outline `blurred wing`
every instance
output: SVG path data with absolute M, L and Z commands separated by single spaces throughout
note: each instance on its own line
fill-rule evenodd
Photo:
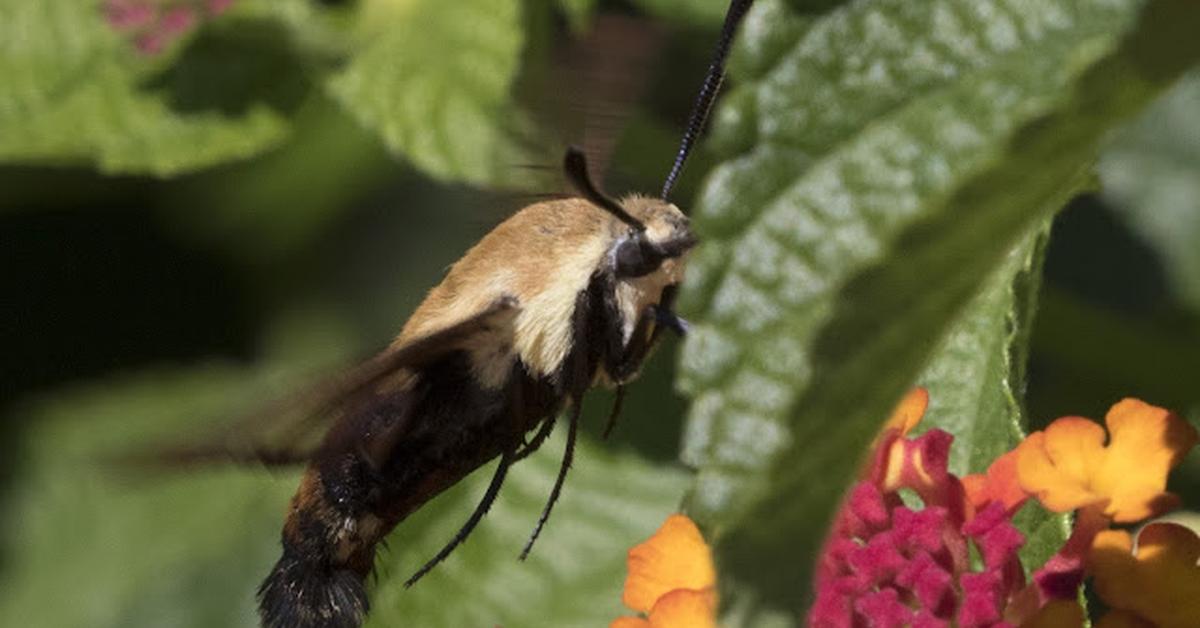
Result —
M 641 99 L 651 69 L 663 42 L 662 30 L 649 21 L 621 15 L 602 15 L 595 18 L 591 32 L 576 45 L 577 66 L 568 75 L 576 83 L 574 92 L 583 100 L 576 105 L 582 114 L 583 125 L 581 146 L 588 158 L 594 180 L 603 185 L 614 151 L 635 106 Z
M 542 170 L 551 189 L 573 197 L 574 192 L 561 177 L 561 151 L 568 145 L 580 146 L 585 154 L 594 180 L 602 186 L 614 151 L 636 104 L 640 101 L 649 75 L 664 39 L 662 28 L 647 20 L 623 15 L 598 15 L 593 20 L 590 30 L 579 38 L 559 45 L 560 50 L 553 55 L 558 62 L 527 78 L 526 102 L 530 109 L 536 112 L 544 127 L 555 130 L 561 143 L 548 163 L 527 165 L 535 170 Z
M 223 461 L 259 463 L 269 467 L 305 464 L 316 452 L 340 409 L 350 407 L 374 393 L 381 384 L 408 371 L 417 371 L 461 348 L 478 334 L 510 327 L 519 309 L 516 298 L 505 297 L 468 319 L 403 345 L 391 347 L 344 373 L 271 404 L 235 421 L 215 435 L 189 443 L 169 445 L 123 457 L 119 462 L 126 464 L 175 467 Z

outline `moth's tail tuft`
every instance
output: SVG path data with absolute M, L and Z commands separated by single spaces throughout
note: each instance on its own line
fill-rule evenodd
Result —
M 359 628 L 368 609 L 368 603 L 363 578 L 353 571 L 346 569 L 334 569 L 305 560 L 287 550 L 258 589 L 259 612 L 264 628 Z

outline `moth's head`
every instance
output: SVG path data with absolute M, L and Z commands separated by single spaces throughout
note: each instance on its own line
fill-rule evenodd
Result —
M 665 200 L 634 195 L 618 201 L 602 193 L 589 178 L 585 155 L 573 147 L 567 151 L 564 163 L 564 170 L 568 178 L 584 198 L 609 213 L 619 221 L 614 224 L 613 241 L 608 257 L 613 271 L 618 278 L 640 278 L 662 270 L 668 276 L 665 283 L 677 283 L 682 266 L 681 259 L 696 243 L 687 218 L 675 205 Z
M 636 195 L 621 199 L 620 206 L 643 227 L 624 225 L 610 250 L 610 258 L 615 275 L 620 278 L 633 278 L 645 276 L 659 270 L 674 274 L 682 269 L 682 259 L 697 241 L 690 227 L 690 222 L 678 207 L 668 201 Z M 669 283 L 678 282 L 677 278 Z

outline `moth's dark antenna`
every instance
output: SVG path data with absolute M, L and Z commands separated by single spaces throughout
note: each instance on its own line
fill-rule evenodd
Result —
M 732 0 L 727 12 L 715 53 L 700 91 L 695 102 L 675 160 L 662 188 L 661 199 L 666 200 L 680 174 L 697 138 L 703 129 L 713 103 L 723 81 L 725 72 L 725 63 L 735 32 L 753 0 Z
M 589 201 L 609 212 L 638 232 L 645 231 L 645 225 L 629 214 L 617 201 L 606 195 L 596 188 L 589 175 L 586 157 L 582 150 L 574 146 L 569 146 L 564 157 L 564 172 L 567 178 L 580 194 Z

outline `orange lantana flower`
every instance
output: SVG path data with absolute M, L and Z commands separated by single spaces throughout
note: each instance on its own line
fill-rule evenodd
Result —
M 998 457 L 983 474 L 971 474 L 962 479 L 969 501 L 974 508 L 978 509 L 993 501 L 1001 503 L 1007 511 L 1013 512 L 1030 496 L 1019 483 L 1017 450 L 1012 450 Z
M 1143 623 L 1164 628 L 1195 626 L 1200 613 L 1200 538 L 1189 528 L 1173 523 L 1160 522 L 1147 525 L 1137 536 L 1137 551 L 1133 550 L 1134 540 L 1128 532 L 1121 530 L 1105 530 L 1096 536 L 1089 558 L 1089 569 L 1094 575 L 1094 585 L 1099 595 L 1113 610 L 1099 625 L 1122 626 Z
M 1079 417 L 1064 417 L 1055 421 L 1044 430 L 1030 435 L 1017 449 L 1017 469 L 1021 486 L 1027 491 L 1037 496 L 1044 506 L 1052 511 L 1065 512 L 1089 506 L 1097 506 L 1116 522 L 1135 522 L 1158 514 L 1177 504 L 1177 498 L 1164 490 L 1168 472 L 1197 441 L 1197 431 L 1178 416 L 1164 409 L 1133 399 L 1126 399 L 1111 407 L 1105 419 L 1109 437 L 1106 445 L 1105 429 L 1090 420 Z
M 919 424 L 929 404 L 929 395 L 927 390 L 921 387 L 917 387 L 910 390 L 900 401 L 883 427 L 882 432 L 893 429 L 898 430 L 901 435 L 906 435 Z
M 645 617 L 621 617 L 611 623 L 610 628 L 715 628 L 717 603 L 715 570 L 710 550 L 694 523 L 685 515 L 676 514 L 670 516 L 651 538 L 631 549 L 628 555 L 628 572 L 622 600 L 629 609 L 643 613 Z

